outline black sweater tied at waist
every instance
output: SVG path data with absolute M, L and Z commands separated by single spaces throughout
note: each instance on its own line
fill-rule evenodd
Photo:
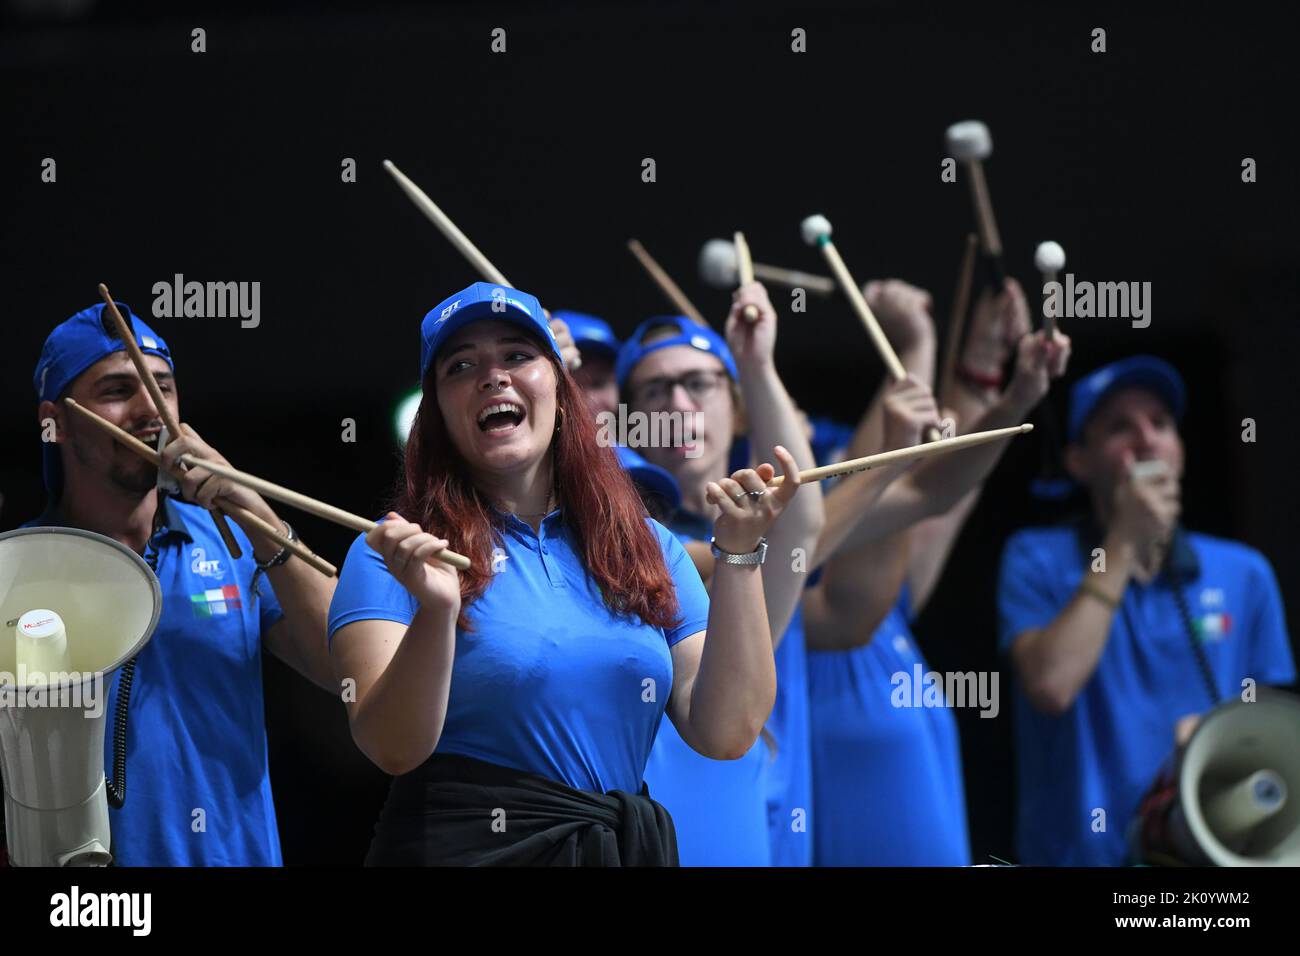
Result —
M 546 777 L 463 756 L 434 754 L 421 767 L 394 779 L 365 862 L 369 866 L 678 866 L 675 830 L 668 812 L 650 797 L 644 783 L 640 795 L 615 790 L 604 794 L 577 790 Z

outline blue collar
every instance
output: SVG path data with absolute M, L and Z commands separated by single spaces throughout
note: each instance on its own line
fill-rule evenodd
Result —
M 505 529 L 517 533 L 524 534 L 535 539 L 539 536 L 529 524 L 513 513 L 506 513 L 497 511 L 496 514 L 500 519 Z M 563 519 L 562 509 L 557 508 L 543 518 L 541 524 L 542 529 L 552 532 L 562 523 Z
M 177 535 L 188 541 L 194 541 L 193 536 L 189 529 L 182 510 L 171 496 L 166 495 L 162 496 L 164 510 L 164 518 L 156 532 L 162 536 Z

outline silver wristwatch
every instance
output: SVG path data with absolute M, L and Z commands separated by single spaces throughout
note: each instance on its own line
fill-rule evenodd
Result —
M 718 561 L 725 564 L 745 566 L 760 566 L 764 564 L 768 546 L 765 537 L 761 538 L 756 548 L 753 552 L 742 554 L 735 554 L 724 551 L 717 547 L 715 541 L 711 536 L 710 543 L 712 556 Z

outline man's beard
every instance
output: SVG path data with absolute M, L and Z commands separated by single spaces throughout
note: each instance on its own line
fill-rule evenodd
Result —
M 108 476 L 110 481 L 119 489 L 133 495 L 143 496 L 156 487 L 157 481 L 157 468 L 144 460 L 129 463 L 113 460 Z
M 110 456 L 106 477 L 115 488 L 132 496 L 142 497 L 157 486 L 157 467 L 133 455 L 124 459 L 125 449 L 113 442 L 109 447 Z M 71 447 L 74 455 L 81 464 L 92 470 L 98 470 L 99 463 L 86 453 L 76 436 L 72 435 Z

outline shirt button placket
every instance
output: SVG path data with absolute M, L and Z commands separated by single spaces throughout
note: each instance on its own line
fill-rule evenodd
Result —
M 549 582 L 553 588 L 565 588 L 565 584 L 561 570 L 554 561 L 548 560 L 550 552 L 545 540 L 539 532 L 538 544 L 542 563 Z

